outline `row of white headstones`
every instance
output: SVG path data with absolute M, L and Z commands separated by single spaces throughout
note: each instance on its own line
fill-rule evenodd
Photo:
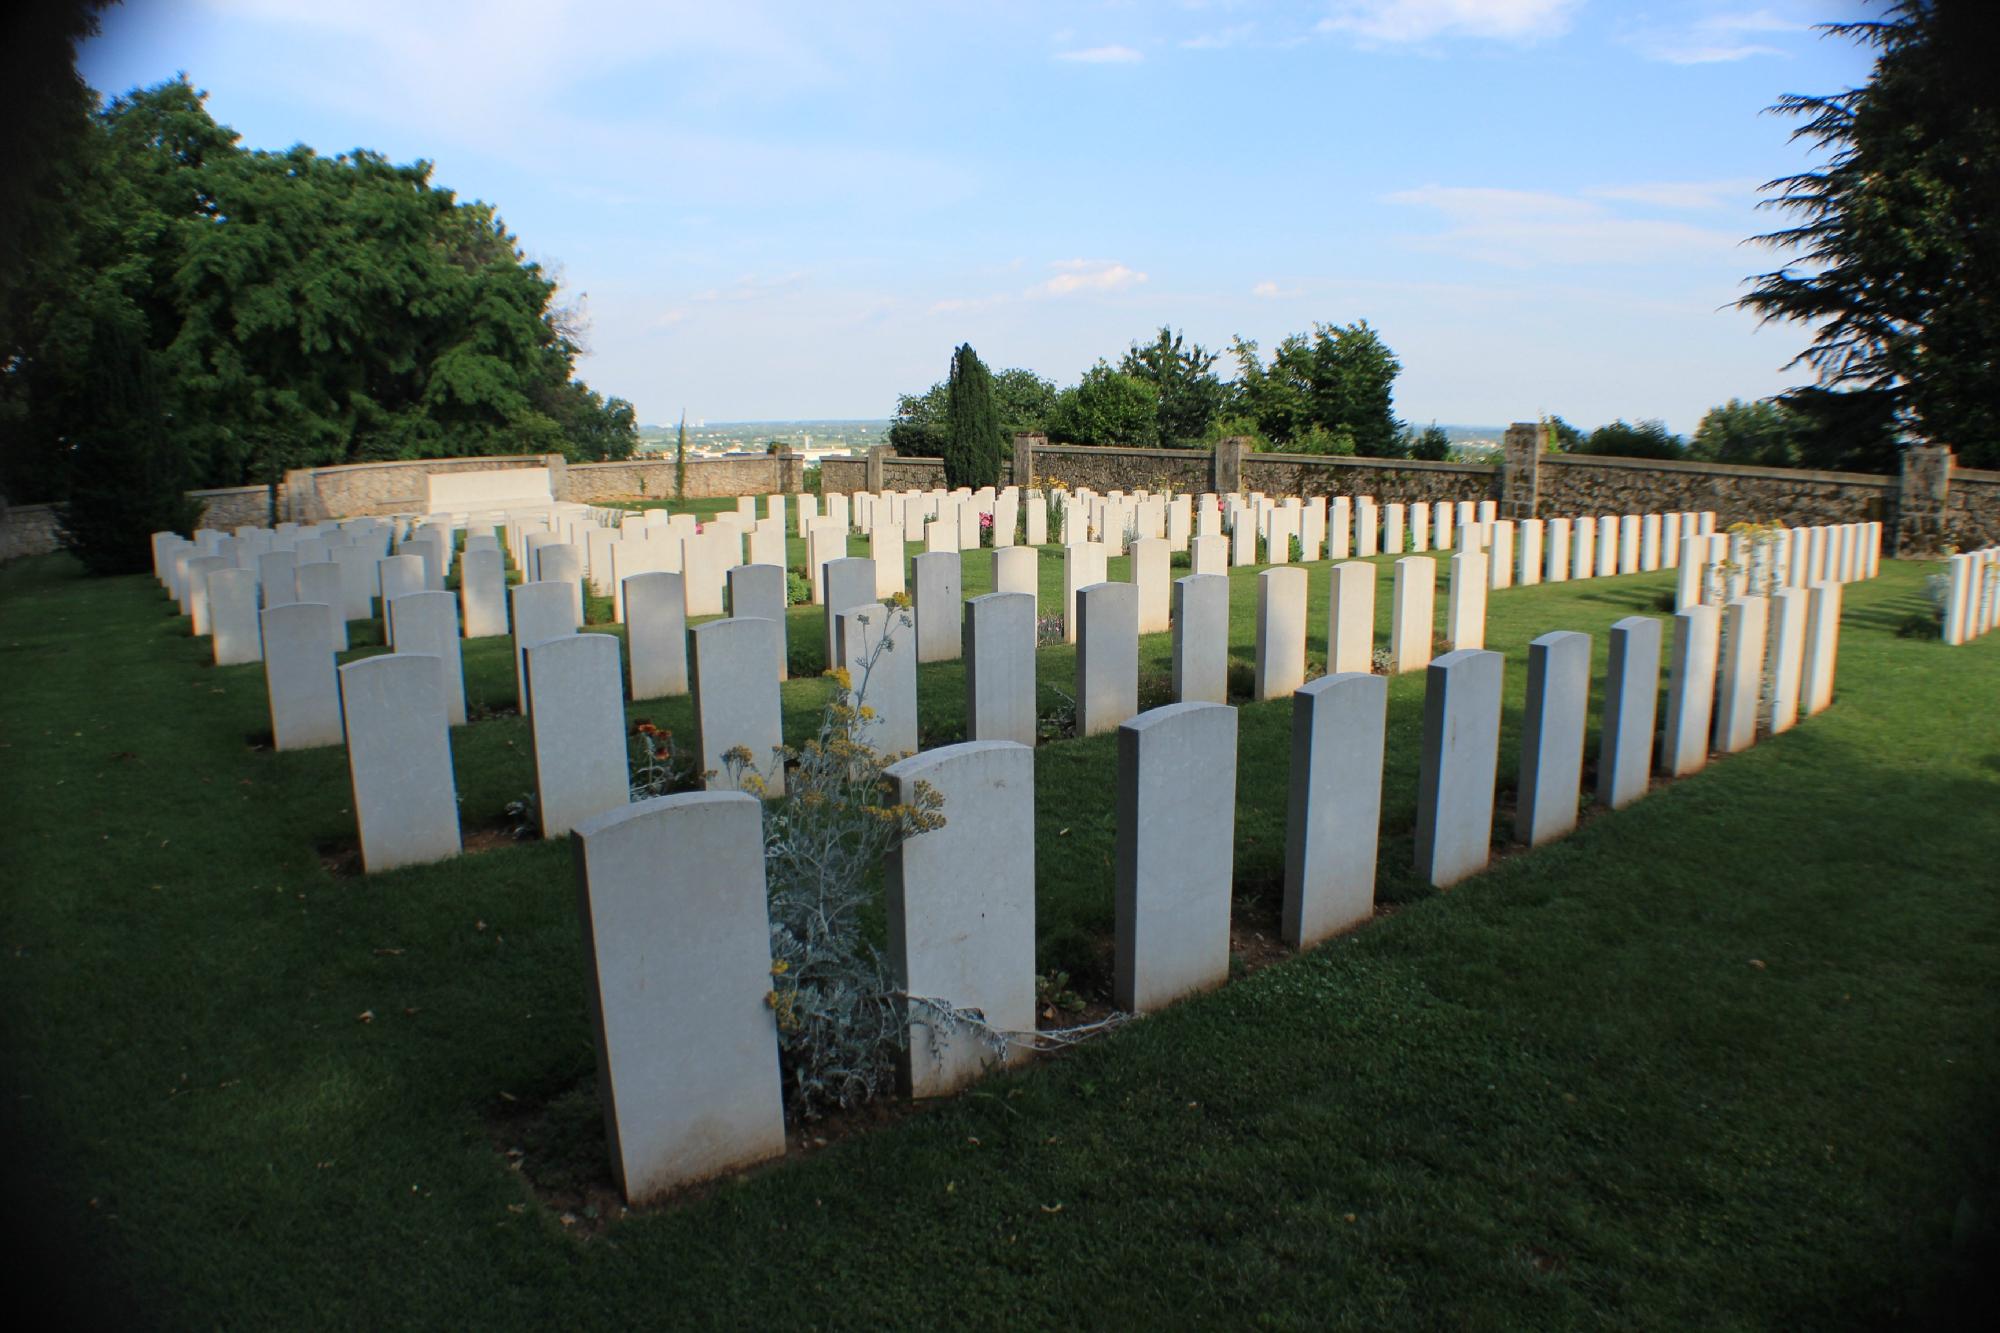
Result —
M 2000 545 L 1952 555 L 1947 562 L 1942 638 L 1946 644 L 1960 645 L 1982 636 L 2000 625 Z
M 580 633 L 577 576 L 518 586 L 512 599 L 545 833 L 575 835 L 616 1171 L 634 1201 L 783 1148 L 757 801 L 722 790 L 629 803 L 620 661 L 615 637 Z M 1236 711 L 1223 703 L 1228 579 L 1202 573 L 1176 581 L 1176 687 L 1206 680 L 1216 692 L 1139 714 L 1135 702 L 1095 711 L 1106 692 L 1136 699 L 1137 586 L 1099 582 L 1079 588 L 1079 706 L 1119 733 L 1116 1002 L 1141 1013 L 1226 979 L 1236 756 Z M 888 770 L 903 800 L 921 779 L 945 797 L 946 826 L 910 839 L 890 865 L 891 955 L 904 993 L 983 1014 L 992 1029 L 1026 1035 L 1033 1030 L 1033 594 L 1003 591 L 965 602 L 971 741 L 911 756 Z M 457 600 L 441 589 L 400 586 L 446 572 L 451 551 L 434 525 L 409 532 L 398 556 L 377 557 L 395 652 L 333 668 L 338 602 L 275 602 L 261 612 L 275 725 L 304 671 L 320 673 L 326 744 L 345 736 L 368 868 L 433 859 L 459 850 L 448 681 L 459 678 Z M 1642 796 L 1655 769 L 1679 777 L 1831 702 L 1841 599 L 1838 579 L 1814 579 L 1808 542 L 1799 586 L 1774 576 L 1789 539 L 1763 543 L 1772 564 L 1760 589 L 1676 613 L 1664 732 L 1655 746 L 1663 624 L 1634 616 L 1612 626 L 1597 796 L 1614 809 Z M 1294 738 L 1284 908 L 1284 938 L 1303 948 L 1372 915 L 1387 681 L 1362 669 L 1303 681 L 1304 570 L 1273 568 L 1259 574 L 1259 697 L 1292 694 Z M 1503 658 L 1469 643 L 1429 662 L 1416 846 L 1417 870 L 1442 887 L 1484 868 L 1492 841 Z M 729 570 L 734 616 L 694 628 L 694 687 L 704 752 L 737 744 L 761 754 L 778 745 L 782 604 L 748 616 L 751 580 L 781 599 L 781 568 L 746 565 Z M 1590 637 L 1559 631 L 1531 642 L 1515 839 L 1534 846 L 1575 826 L 1589 693 Z M 895 648 L 875 657 L 866 688 L 880 751 L 915 749 L 915 626 L 888 606 L 870 602 L 831 615 L 839 656 L 852 670 L 885 634 Z M 1005 1055 L 935 1024 L 918 1027 L 905 1076 L 919 1096 L 950 1092 Z M 635 655 L 651 626 L 685 658 L 682 576 L 655 570 L 625 586 Z M 1373 565 L 1337 566 L 1332 623 L 1372 623 Z M 1397 562 L 1397 614 L 1428 627 L 1424 556 Z M 825 605 L 874 586 L 873 561 L 842 558 L 825 567 Z M 1453 556 L 1457 601 L 1485 598 L 1484 550 Z M 166 544 L 162 583 L 200 573 Z M 466 556 L 498 550 L 494 533 L 472 532 Z M 940 551 L 917 556 L 920 616 L 924 564 L 960 558 Z M 352 527 L 372 549 L 376 525 Z M 1026 717 L 1027 736 L 998 734 Z

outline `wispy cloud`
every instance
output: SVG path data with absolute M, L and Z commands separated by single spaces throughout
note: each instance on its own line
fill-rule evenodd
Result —
M 1769 42 L 1771 36 L 1809 32 L 1810 24 L 1766 8 L 1751 11 L 1714 13 L 1680 26 L 1650 25 L 1632 30 L 1622 39 L 1648 59 L 1678 65 L 1725 63 L 1761 56 L 1788 57 L 1790 52 Z
M 1284 298 L 1299 295 L 1301 289 L 1282 287 L 1278 282 L 1266 280 L 1256 283 L 1251 289 L 1251 295 L 1257 298 L 1267 300 Z
M 1075 259 L 1054 262 L 1050 267 L 1057 270 L 1056 275 L 1030 289 L 1029 295 L 1064 296 L 1082 293 L 1119 291 L 1146 282 L 1149 275 L 1118 262 Z
M 1182 49 L 1197 50 L 1216 50 L 1237 47 L 1249 41 L 1256 31 L 1255 23 L 1243 23 L 1204 33 L 1182 40 L 1178 44 Z
M 1747 204 L 1753 201 L 1760 182 L 1752 177 L 1704 181 L 1637 183 L 1589 188 L 1581 192 L 1589 197 L 1675 209 L 1700 210 Z
M 1114 44 L 1088 48 L 1059 51 L 1055 55 L 1055 59 L 1066 62 L 1090 64 L 1111 64 L 1136 63 L 1143 60 L 1143 54 L 1132 47 Z
M 1431 185 L 1387 195 L 1385 202 L 1427 209 L 1442 215 L 1447 225 L 1439 232 L 1413 239 L 1413 244 L 1481 262 L 1512 268 L 1652 264 L 1668 258 L 1720 254 L 1734 249 L 1742 239 L 1736 232 L 1670 219 L 1626 216 L 1593 197 L 1506 189 Z
M 1570 14 L 1581 0 L 1335 0 L 1332 13 L 1316 24 L 1320 32 L 1349 36 L 1367 44 L 1407 44 L 1442 38 L 1476 38 L 1525 43 L 1561 35 L 1569 26 Z

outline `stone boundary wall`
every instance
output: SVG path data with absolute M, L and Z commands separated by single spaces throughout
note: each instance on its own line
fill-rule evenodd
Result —
M 1891 522 L 1900 484 L 1896 478 L 1867 474 L 1737 466 L 1704 463 L 1544 453 L 1538 459 L 1537 507 L 1543 515 L 1665 512 L 1714 510 L 1719 530 L 1738 522 L 1777 521 L 1791 527 L 1866 521 Z
M 292 521 L 311 522 L 358 516 L 421 512 L 427 507 L 426 477 L 430 474 L 546 467 L 550 470 L 550 486 L 556 497 L 561 499 L 565 461 L 560 455 L 517 455 L 446 459 L 421 459 L 349 464 L 287 472 L 280 506 L 282 515 Z
M 1496 498 L 1501 471 L 1498 467 L 1415 460 L 1253 453 L 1245 456 L 1242 466 L 1242 490 L 1273 495 L 1372 495 L 1384 504 L 1444 501 L 1479 501 Z
M 1962 552 L 2000 545 L 2000 471 L 1953 469 L 1950 475 L 1944 520 L 1945 541 Z
M 643 458 L 598 463 L 568 464 L 563 476 L 551 478 L 557 499 L 581 503 L 649 498 L 673 498 L 675 494 L 675 464 L 672 456 L 648 455 Z M 795 454 L 688 459 L 686 497 L 692 499 L 795 493 L 803 486 L 804 459 Z
M 821 494 L 938 489 L 946 485 L 946 475 L 942 459 L 916 456 L 898 456 L 883 446 L 876 446 L 868 456 L 827 457 L 819 461 Z M 871 485 L 871 472 L 879 468 L 879 481 Z
M 1071 490 L 1087 487 L 1099 493 L 1170 487 L 1177 491 L 1205 492 L 1212 489 L 1213 456 L 1209 450 L 1185 449 L 1123 449 L 1089 446 L 1036 446 L 1033 450 L 1033 467 L 1036 485 L 1043 486 L 1059 481 Z
M 201 513 L 196 527 L 232 530 L 239 526 L 269 526 L 272 521 L 272 504 L 271 489 L 265 485 L 192 491 L 187 492 L 187 497 L 200 503 Z M 282 494 L 279 503 L 279 513 L 283 513 Z
M 60 549 L 60 534 L 56 506 L 48 504 L 9 505 L 0 509 L 0 563 L 27 556 L 48 554 Z

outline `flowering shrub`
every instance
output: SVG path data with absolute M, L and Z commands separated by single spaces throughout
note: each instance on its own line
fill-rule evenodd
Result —
M 944 825 L 941 795 L 918 783 L 908 803 L 897 803 L 881 756 L 869 741 L 875 713 L 865 702 L 869 676 L 884 652 L 894 651 L 893 628 L 913 623 L 906 594 L 889 599 L 889 620 L 859 665 L 859 680 L 840 667 L 826 673 L 839 688 L 829 698 L 813 738 L 774 757 L 786 767 L 784 791 L 764 804 L 765 859 L 774 977 L 766 1000 L 776 1016 L 788 1108 L 793 1117 L 816 1118 L 831 1108 L 862 1104 L 892 1087 L 895 1055 L 908 1046 L 909 1017 L 883 957 L 863 933 L 862 912 L 872 902 L 882 859 L 907 837 Z M 743 788 L 761 795 L 768 789 L 745 753 L 728 758 Z
M 695 757 L 677 748 L 671 731 L 661 729 L 648 720 L 642 719 L 633 726 L 630 799 L 635 802 L 678 792 L 698 790 L 709 773 L 698 768 Z

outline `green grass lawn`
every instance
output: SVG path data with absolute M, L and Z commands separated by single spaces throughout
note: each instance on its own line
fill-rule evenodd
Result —
M 73 1319 L 334 1326 L 595 1323 L 886 1326 L 981 1324 L 1747 1328 L 1941 1324 L 1985 1310 L 2000 1199 L 2000 635 L 1959 649 L 1897 635 L 1933 565 L 1886 563 L 1880 580 L 1848 588 L 1836 705 L 1797 729 L 1440 895 L 1409 873 L 1422 677 L 1392 681 L 1377 922 L 1071 1053 L 646 1215 L 569 1225 L 529 1187 L 601 1152 L 568 847 L 528 842 L 368 879 L 337 871 L 354 835 L 342 752 L 270 753 L 260 667 L 214 669 L 150 579 L 87 580 L 57 556 L 0 568 L 5 1006 L 4 1083 L 17 1272 L 64 1295 Z M 1047 743 L 1037 751 L 1039 963 L 1102 987 L 1111 914 L 1115 740 Z M 505 639 L 466 644 L 468 703 L 493 715 L 452 735 L 465 826 L 490 840 L 533 777 Z M 1490 599 L 1488 645 L 1508 655 L 1502 788 L 1513 782 L 1527 639 L 1556 628 L 1603 634 L 1619 616 L 1658 613 L 1665 574 L 1507 591 Z M 1289 703 L 1242 706 L 1236 859 L 1239 914 L 1274 917 L 1282 866 Z M 823 699 L 817 608 L 791 611 L 787 737 L 803 736 Z M 963 735 L 963 670 L 938 664 L 920 674 L 926 745 Z M 1251 571 L 1232 575 L 1232 654 L 1249 662 L 1256 588 Z M 1071 684 L 1073 652 L 1047 647 L 1038 661 L 1046 705 Z M 1323 662 L 1328 566 L 1313 566 L 1309 651 Z M 1167 637 L 1142 645 L 1150 702 L 1161 698 Z M 689 722 L 686 699 L 630 707 L 676 730 Z M 1043 555 L 1043 609 L 1060 600 L 1060 554 Z M 966 595 L 991 587 L 985 555 L 967 553 Z

